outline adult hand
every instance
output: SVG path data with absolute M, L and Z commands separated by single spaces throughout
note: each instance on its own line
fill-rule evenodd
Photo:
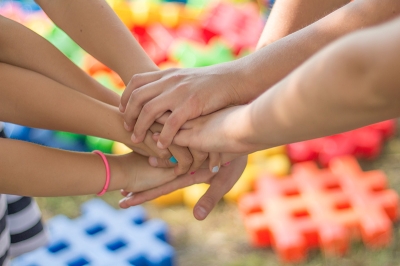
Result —
M 172 144 L 168 149 L 174 152 L 174 149 L 178 149 L 186 151 L 188 150 L 193 157 L 193 162 L 189 169 L 188 173 L 194 174 L 196 170 L 200 168 L 207 159 L 208 157 L 209 161 L 210 171 L 214 173 L 218 172 L 221 164 L 221 159 L 219 153 L 216 154 L 214 153 L 211 154 L 192 149 L 185 148 Z M 169 160 L 167 160 L 151 156 L 149 158 L 149 163 L 154 167 L 163 167 L 161 168 L 169 167 L 173 167 L 173 163 Z M 162 125 L 155 123 L 152 127 L 152 130 L 156 132 L 153 136 L 153 140 L 158 141 L 159 133 L 162 129 Z M 179 159 L 174 155 L 178 161 L 178 167 L 179 165 Z M 154 126 L 155 125 L 159 125 L 158 128 Z M 182 171 L 181 174 L 186 173 Z
M 226 106 L 248 102 L 249 90 L 246 91 L 244 84 L 249 85 L 245 80 L 237 62 L 231 62 L 202 68 L 184 69 L 171 69 L 167 70 L 134 75 L 124 92 L 121 98 L 120 112 L 124 112 L 124 119 L 128 132 L 133 130 L 132 139 L 133 143 L 138 143 L 144 140 L 146 132 L 154 122 L 158 118 L 168 111 L 172 112 L 165 124 L 158 141 L 157 146 L 164 149 L 170 145 L 174 136 L 181 126 L 188 120 L 204 115 L 209 114 Z
M 184 124 L 174 138 L 173 143 L 182 146 L 186 146 L 193 149 L 205 152 L 229 154 L 247 154 L 266 148 L 251 142 L 251 137 L 254 132 L 255 125 L 253 125 L 251 115 L 251 105 L 243 105 L 224 109 L 205 116 L 200 117 L 187 122 Z
M 204 220 L 223 196 L 230 190 L 240 177 L 247 163 L 247 156 L 243 156 L 233 161 L 228 165 L 224 167 L 216 174 L 211 173 L 207 170 L 202 169 L 198 171 L 193 175 L 187 174 L 179 177 L 161 186 L 134 194 L 127 190 L 121 191 L 122 195 L 126 197 L 120 201 L 119 206 L 122 208 L 126 208 L 137 205 L 174 191 L 194 184 L 203 183 L 209 183 L 210 187 L 197 203 L 194 208 L 193 212 L 196 219 L 200 220 Z

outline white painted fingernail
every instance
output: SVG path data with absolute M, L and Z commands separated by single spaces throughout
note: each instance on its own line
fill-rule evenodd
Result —
M 212 173 L 217 173 L 219 170 L 219 166 L 214 166 L 212 169 Z
M 126 197 L 128 198 L 133 196 L 133 192 L 130 192 Z

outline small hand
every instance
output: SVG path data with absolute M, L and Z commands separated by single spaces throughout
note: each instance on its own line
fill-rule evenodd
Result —
M 239 91 L 243 91 L 243 83 L 240 72 L 233 62 L 208 67 L 191 69 L 171 69 L 163 71 L 145 73 L 133 76 L 121 98 L 120 112 L 124 112 L 124 119 L 127 126 L 128 130 L 133 130 L 132 139 L 135 144 L 143 141 L 146 132 L 155 121 L 167 111 L 173 111 L 167 120 L 159 138 L 158 147 L 165 149 L 170 145 L 174 136 L 181 126 L 187 121 L 194 118 L 211 113 L 232 104 L 237 104 L 248 101 L 245 97 L 241 97 Z
M 209 183 L 210 186 L 206 193 L 200 198 L 193 210 L 195 219 L 204 220 L 223 196 L 233 187 L 241 175 L 246 165 L 247 160 L 247 156 L 244 156 L 233 161 L 225 167 L 222 167 L 220 171 L 216 174 L 211 173 L 207 170 L 202 169 L 197 171 L 194 175 L 187 174 L 179 177 L 161 186 L 134 194 L 127 190 L 121 191 L 122 195 L 126 197 L 119 204 L 121 208 L 126 208 L 140 204 L 158 197 L 172 192 L 178 189 L 186 187 L 194 184 L 203 183 Z
M 127 184 L 125 188 L 126 191 L 135 192 L 143 191 L 157 187 L 163 184 L 171 181 L 177 177 L 172 168 L 157 168 L 151 167 L 148 163 L 148 158 L 135 153 L 131 153 L 117 156 L 114 155 L 119 162 L 125 177 Z

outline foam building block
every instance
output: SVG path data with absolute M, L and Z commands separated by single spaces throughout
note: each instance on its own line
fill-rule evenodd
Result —
M 248 159 L 248 163 L 243 173 L 231 190 L 224 196 L 224 200 L 231 202 L 237 202 L 239 197 L 252 190 L 255 180 L 261 177 L 265 174 L 271 174 L 277 177 L 286 176 L 290 170 L 290 161 L 286 154 L 286 150 L 285 146 L 280 146 L 274 148 L 261 151 L 249 155 Z M 209 185 L 205 184 L 197 184 L 189 187 L 160 197 L 151 202 L 159 206 L 166 206 L 178 204 L 183 204 L 191 208 L 195 205 L 200 198 L 206 191 Z
M 248 163 L 244 171 L 239 179 L 233 187 L 223 198 L 228 201 L 235 202 L 243 195 L 253 189 L 254 183 L 257 179 L 261 177 L 265 174 L 270 174 L 278 178 L 289 174 L 291 166 L 290 160 L 286 154 L 286 150 L 284 146 L 280 146 L 274 148 L 260 151 L 253 153 L 248 156 Z
M 399 198 L 396 192 L 386 188 L 387 182 L 385 174 L 380 171 L 374 171 L 362 172 L 355 158 L 351 156 L 332 158 L 329 168 L 320 170 L 313 161 L 294 164 L 291 175 L 283 179 L 266 176 L 256 181 L 255 192 L 247 194 L 240 199 L 239 208 L 243 216 L 245 225 L 250 237 L 251 244 L 258 247 L 265 247 L 272 246 L 281 260 L 287 262 L 299 262 L 305 260 L 309 249 L 320 247 L 325 254 L 332 255 L 343 255 L 348 250 L 351 239 L 361 239 L 369 248 L 377 248 L 386 246 L 391 242 L 392 230 L 392 222 L 398 218 L 398 206 Z
M 174 266 L 175 251 L 167 242 L 167 225 L 161 220 L 155 219 L 146 221 L 146 211 L 139 206 L 123 210 L 116 210 L 100 199 L 94 199 L 82 204 L 82 216 L 72 220 L 60 215 L 53 218 L 47 223 L 50 236 L 50 242 L 47 247 L 36 250 L 13 260 L 12 266 L 47 266 L 52 265 L 81 266 L 85 265 L 106 266 L 114 265 L 119 266 Z
M 295 143 L 287 145 L 288 155 L 293 163 L 311 160 L 317 161 L 323 166 L 327 166 L 331 159 L 339 156 L 348 155 L 353 155 L 358 158 L 367 159 L 374 159 L 380 154 L 384 141 L 394 135 L 396 125 L 394 120 L 389 120 L 364 127 L 344 133 L 302 142 Z

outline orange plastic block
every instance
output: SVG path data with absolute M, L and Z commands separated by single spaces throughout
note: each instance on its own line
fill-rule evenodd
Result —
M 386 189 L 386 178 L 383 172 L 379 171 L 362 172 L 355 158 L 350 156 L 333 158 L 328 169 L 319 170 L 314 162 L 299 163 L 293 166 L 292 175 L 284 179 L 278 179 L 266 176 L 256 181 L 256 191 L 241 198 L 239 202 L 239 207 L 244 218 L 245 225 L 254 246 L 272 246 L 282 260 L 288 262 L 298 262 L 305 259 L 310 248 L 320 247 L 325 254 L 336 255 L 343 255 L 348 249 L 351 239 L 361 238 L 367 247 L 382 247 L 387 245 L 391 242 L 392 228 L 392 221 L 396 220 L 398 216 L 397 212 L 399 199 L 395 191 Z

